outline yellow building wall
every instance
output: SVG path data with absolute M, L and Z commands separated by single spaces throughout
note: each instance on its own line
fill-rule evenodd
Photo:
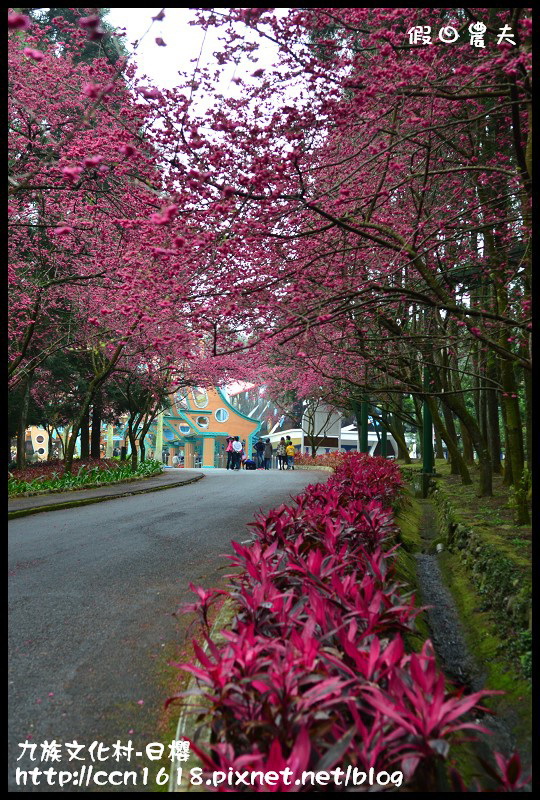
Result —
M 202 467 L 213 467 L 215 463 L 215 442 L 217 438 L 222 446 L 226 436 L 238 436 L 240 440 L 244 441 L 248 452 L 249 437 L 261 426 L 258 421 L 245 418 L 226 402 L 212 386 L 207 388 L 195 387 L 171 395 L 171 409 L 165 415 L 168 425 L 172 426 L 180 439 L 184 438 L 184 433 L 180 431 L 180 425 L 185 425 L 185 418 L 189 420 L 192 429 L 189 435 L 194 436 L 201 435 L 203 443 Z M 192 447 L 188 447 L 188 440 L 186 440 L 187 451 L 185 450 L 184 463 L 187 468 L 193 465 Z M 220 421 L 214 413 L 220 409 L 224 409 L 228 415 L 226 420 Z M 188 408 L 178 400 L 178 394 L 185 394 L 190 407 Z M 254 442 L 252 440 L 247 457 L 251 457 Z M 184 419 L 174 419 L 182 413 Z M 169 460 L 172 464 L 172 453 Z

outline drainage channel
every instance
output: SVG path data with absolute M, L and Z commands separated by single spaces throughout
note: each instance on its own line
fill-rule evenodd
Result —
M 431 552 L 433 541 L 437 535 L 437 530 L 434 509 L 430 500 L 421 500 L 422 511 L 421 532 L 423 552 L 416 554 L 417 568 L 417 579 L 422 598 L 422 605 L 429 606 L 426 615 L 437 660 L 441 668 L 450 681 L 459 687 L 463 687 L 467 694 L 485 688 L 486 675 L 469 650 L 463 628 L 455 602 L 450 591 L 445 583 L 439 566 L 437 553 Z M 475 750 L 478 756 L 492 761 L 492 752 L 497 751 L 507 756 L 516 750 L 516 741 L 509 724 L 503 717 L 475 711 L 475 720 L 490 731 L 490 735 L 477 734 L 478 740 Z

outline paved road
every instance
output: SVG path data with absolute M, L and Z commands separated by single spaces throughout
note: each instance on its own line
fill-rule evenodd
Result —
M 55 739 L 61 743 L 77 741 L 87 747 L 95 740 L 110 744 L 131 739 L 136 749 L 160 738 L 156 731 L 164 700 L 163 675 L 171 643 L 185 635 L 185 621 L 172 615 L 181 603 L 194 600 L 187 584 L 192 581 L 210 588 L 221 581 L 229 563 L 220 555 L 231 551 L 230 541 L 249 538 L 245 526 L 259 509 L 268 510 L 317 480 L 327 480 L 327 473 L 297 471 L 241 472 L 207 471 L 204 479 L 189 485 L 78 508 L 53 511 L 11 521 L 9 526 L 10 630 L 10 729 L 9 734 L 10 792 L 60 791 L 57 786 L 15 786 L 15 766 L 27 769 L 40 765 L 31 763 L 28 753 L 16 764 L 21 751 L 17 744 L 28 738 L 37 745 Z M 68 764 L 66 752 L 60 765 L 45 763 L 40 766 L 74 771 L 77 762 Z M 66 787 L 62 791 L 105 791 L 109 789 Z M 127 791 L 120 786 L 112 791 Z

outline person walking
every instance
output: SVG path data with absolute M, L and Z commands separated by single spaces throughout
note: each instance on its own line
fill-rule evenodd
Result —
M 256 443 L 254 448 L 256 453 L 256 462 L 257 468 L 263 468 L 264 464 L 264 455 L 265 445 L 261 438 Z
M 278 462 L 278 469 L 281 470 L 285 469 L 286 463 L 286 446 L 284 437 L 281 437 L 280 441 L 277 447 L 276 451 Z
M 273 452 L 272 446 L 269 438 L 267 438 L 264 448 L 264 466 L 265 470 L 271 469 L 271 465 Z
M 232 469 L 235 470 L 241 470 L 241 457 L 243 450 L 242 444 L 239 440 L 239 436 L 235 436 L 232 443 L 232 450 L 233 454 Z
M 234 455 L 233 452 L 232 444 L 234 440 L 234 437 L 230 436 L 226 438 L 226 446 L 225 451 L 227 455 L 226 469 L 228 470 L 233 468 Z
M 287 463 L 287 469 L 291 469 L 294 470 L 294 464 L 295 448 L 291 441 L 289 436 L 289 443 L 286 447 Z

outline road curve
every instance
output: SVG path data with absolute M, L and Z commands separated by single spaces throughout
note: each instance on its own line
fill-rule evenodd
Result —
M 9 732 L 9 792 L 59 791 L 53 786 L 15 785 L 15 767 L 28 770 L 37 765 L 18 747 L 26 739 L 38 745 L 35 755 L 39 758 L 41 742 L 55 740 L 64 746 L 61 764 L 51 764 L 58 769 L 73 770 L 78 762 L 67 763 L 65 743 L 75 741 L 87 747 L 95 740 L 109 745 L 131 739 L 136 749 L 158 739 L 155 728 L 165 700 L 157 676 L 164 665 L 166 648 L 185 633 L 182 617 L 172 616 L 181 603 L 194 600 L 188 586 L 190 581 L 209 587 L 219 584 L 228 563 L 221 555 L 232 552 L 229 541 L 248 539 L 247 524 L 258 510 L 275 507 L 311 483 L 328 479 L 328 473 L 296 471 L 207 471 L 203 480 L 178 488 L 17 519 L 9 523 L 9 683 L 10 709 Z M 69 787 L 63 791 L 107 791 L 107 788 Z M 113 791 L 134 791 L 119 786 Z M 140 785 L 135 791 L 149 791 Z

